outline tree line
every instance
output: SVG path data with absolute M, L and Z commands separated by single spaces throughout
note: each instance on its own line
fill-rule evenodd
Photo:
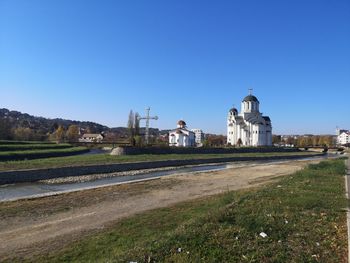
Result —
M 62 119 L 58 118 L 50 119 L 42 117 L 38 117 L 16 111 L 11 111 L 7 109 L 0 109 L 0 140 L 29 140 L 42 141 L 49 140 L 59 127 L 60 126 L 67 132 L 70 126 L 75 125 L 82 129 L 82 131 L 92 133 L 99 133 L 109 129 L 108 127 L 97 123 L 86 121 L 78 121 Z
M 0 140 L 7 140 L 30 141 L 43 141 L 45 140 L 61 142 L 67 141 L 68 142 L 77 142 L 80 136 L 80 129 L 78 125 L 69 125 L 67 129 L 62 125 L 55 125 L 52 132 L 44 133 L 42 131 L 27 127 L 20 127 L 22 126 L 12 128 L 9 122 L 4 119 L 0 119 Z M 91 132 L 91 130 L 87 129 L 87 132 Z
M 323 146 L 332 147 L 336 145 L 336 144 L 334 136 L 328 135 L 315 135 L 293 136 L 283 137 L 280 135 L 273 135 L 273 144 L 283 144 L 292 145 L 298 147 L 325 147 Z

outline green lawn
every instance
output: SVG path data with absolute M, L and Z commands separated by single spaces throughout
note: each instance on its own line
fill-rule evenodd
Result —
M 39 168 L 48 168 L 70 166 L 102 164 L 107 164 L 127 162 L 152 161 L 161 160 L 197 159 L 232 157 L 241 157 L 264 156 L 266 157 L 271 156 L 279 156 L 300 155 L 313 154 L 309 152 L 279 152 L 275 153 L 245 153 L 223 154 L 173 154 L 151 155 L 150 154 L 144 155 L 112 156 L 108 154 L 80 155 L 54 158 L 45 158 L 33 160 L 15 161 L 0 162 L 0 170 L 30 169 Z
M 21 141 L 0 141 L 0 162 L 9 161 L 27 160 L 34 159 L 53 157 L 59 157 L 73 155 L 79 153 L 83 153 L 84 151 L 88 151 L 86 147 L 75 147 L 72 145 L 67 143 L 63 143 L 59 144 L 50 142 L 43 142 Z
M 21 162 L 30 162 L 29 159 L 37 159 L 50 157 L 54 157 L 72 155 L 79 153 L 84 153 L 82 152 L 87 151 L 87 147 L 72 147 L 68 148 L 51 148 L 31 149 L 29 148 L 26 150 L 0 151 L 0 167 L 2 163 L 10 162 L 15 163 L 21 160 L 24 160 L 24 161 Z
M 16 144 L 18 145 L 22 144 L 20 145 L 35 144 L 55 144 L 54 142 L 46 141 L 24 141 L 8 140 L 0 140 L 0 145 Z
M 39 149 L 37 150 L 48 149 L 58 149 L 69 148 L 73 147 L 72 145 L 67 143 L 57 144 L 41 143 L 43 144 L 35 143 L 29 143 L 27 144 L 0 144 L 0 152 L 5 151 L 13 151 L 30 150 L 34 150 Z
M 276 183 L 252 190 L 229 192 L 212 197 L 179 204 L 172 207 L 150 211 L 121 221 L 110 228 L 83 240 L 68 244 L 66 248 L 30 260 L 34 262 L 128 262 L 132 261 L 143 262 L 347 262 L 347 235 L 345 209 L 347 205 L 344 192 L 344 179 L 345 169 L 344 160 L 324 161 L 317 165 L 311 165 L 305 169 L 282 179 Z M 263 238 L 259 234 L 265 232 L 268 236 Z

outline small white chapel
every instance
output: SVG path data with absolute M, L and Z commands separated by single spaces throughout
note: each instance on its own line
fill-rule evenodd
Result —
M 179 120 L 177 124 L 177 128 L 169 132 L 169 146 L 184 147 L 194 147 L 195 145 L 195 133 L 187 129 L 186 124 L 186 122 L 182 120 Z

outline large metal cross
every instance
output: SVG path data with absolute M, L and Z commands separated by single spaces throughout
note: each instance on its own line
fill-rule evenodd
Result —
M 148 146 L 149 142 L 149 122 L 151 119 L 158 120 L 158 116 L 151 117 L 150 114 L 150 107 L 149 107 L 147 108 L 146 109 L 146 116 L 144 117 L 138 117 L 139 120 L 144 120 L 142 119 L 146 120 L 145 139 L 145 141 Z
M 252 94 L 253 89 L 251 88 L 247 89 L 249 90 L 249 95 L 253 95 Z

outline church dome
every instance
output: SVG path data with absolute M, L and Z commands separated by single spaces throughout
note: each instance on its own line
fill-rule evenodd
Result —
M 186 122 L 182 120 L 179 120 L 177 124 L 180 126 L 186 126 Z
M 251 101 L 255 102 L 259 102 L 257 98 L 253 95 L 249 95 L 247 96 L 242 100 L 245 102 Z
M 238 110 L 236 108 L 232 108 L 231 107 L 230 112 L 237 113 L 238 113 Z

